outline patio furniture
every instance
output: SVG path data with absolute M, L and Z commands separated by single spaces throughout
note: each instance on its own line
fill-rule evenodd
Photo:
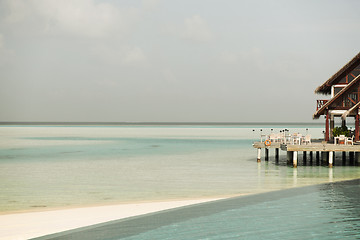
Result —
M 353 145 L 354 141 L 354 136 L 350 137 L 349 136 L 346 140 L 346 144 L 350 144 Z
M 295 144 L 301 145 L 302 134 L 298 134 L 297 133 L 293 134 L 291 138 L 292 140 L 292 144 L 297 145 Z
M 309 144 L 311 144 L 311 136 L 312 135 L 308 134 L 303 138 L 302 139 L 302 143 Z
M 334 145 L 339 144 L 346 144 L 347 137 L 346 139 L 345 135 L 341 135 L 337 137 L 334 137 Z

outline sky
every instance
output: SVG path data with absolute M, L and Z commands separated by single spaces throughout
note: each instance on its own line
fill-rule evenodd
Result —
M 327 99 L 328 96 L 314 94 L 314 89 L 328 79 L 360 51 L 360 15 L 357 11 L 360 7 L 360 0 L 194 0 L 63 0 L 0 0 L 0 121 L 87 122 L 312 122 L 312 115 L 316 109 L 316 99 Z

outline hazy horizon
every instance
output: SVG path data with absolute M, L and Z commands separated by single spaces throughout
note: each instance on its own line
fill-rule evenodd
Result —
M 238 125 L 242 126 L 248 125 L 259 126 L 274 125 L 272 126 L 291 125 L 309 125 L 318 126 L 325 125 L 321 122 L 314 122 L 316 121 L 308 122 L 78 122 L 45 122 L 41 121 L 31 122 L 12 122 L 0 121 L 0 125 L 40 125 L 79 125 L 77 126 L 86 125 L 120 125 L 118 126 L 125 125 L 130 125 L 128 126 L 137 125 L 147 125 L 151 126 L 152 125 L 156 126 L 167 125 L 211 125 L 215 125 L 213 126 L 219 125 L 230 126 L 234 125 L 234 126 Z
M 2 0 L 0 6 L 0 122 L 312 122 L 312 115 L 316 109 L 316 99 L 325 99 L 329 97 L 314 94 L 314 89 L 327 80 L 359 52 L 360 28 L 360 16 L 352 12 L 360 7 L 360 1 L 352 0 L 339 1 L 333 0 L 288 0 L 198 1 L 128 0 L 121 1 L 101 0 L 79 0 L 67 1 L 45 0 Z M 313 122 L 325 122 L 321 119 Z

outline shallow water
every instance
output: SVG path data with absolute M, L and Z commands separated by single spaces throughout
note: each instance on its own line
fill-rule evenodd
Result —
M 229 196 L 246 193 L 256 193 L 320 183 L 359 178 L 360 169 L 347 163 L 343 167 L 338 155 L 337 165 L 332 169 L 322 167 L 308 161 L 306 165 L 295 169 L 286 165 L 286 155 L 283 151 L 278 164 L 272 156 L 269 162 L 256 163 L 256 150 L 250 145 L 260 134 L 260 126 L 240 126 L 94 126 L 72 127 L 26 126 L 0 127 L 0 187 L 2 191 L 0 198 L 0 212 L 33 211 L 67 207 L 113 204 L 128 202 L 163 200 Z M 278 131 L 286 127 L 292 132 L 305 132 L 306 127 L 313 137 L 322 137 L 322 128 L 304 126 L 291 127 L 279 126 L 272 131 Z M 262 129 L 262 133 L 270 133 L 270 127 Z

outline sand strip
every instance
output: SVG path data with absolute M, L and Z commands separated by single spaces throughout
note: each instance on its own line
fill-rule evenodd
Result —
M 124 204 L 107 206 L 80 208 L 60 210 L 12 214 L 4 215 L 0 215 L 0 240 L 19 240 L 33 238 L 69 230 L 105 222 L 154 212 L 195 204 L 217 200 L 221 198 L 216 199 L 212 198 L 213 199 L 188 200 L 146 203 L 130 204 Z

